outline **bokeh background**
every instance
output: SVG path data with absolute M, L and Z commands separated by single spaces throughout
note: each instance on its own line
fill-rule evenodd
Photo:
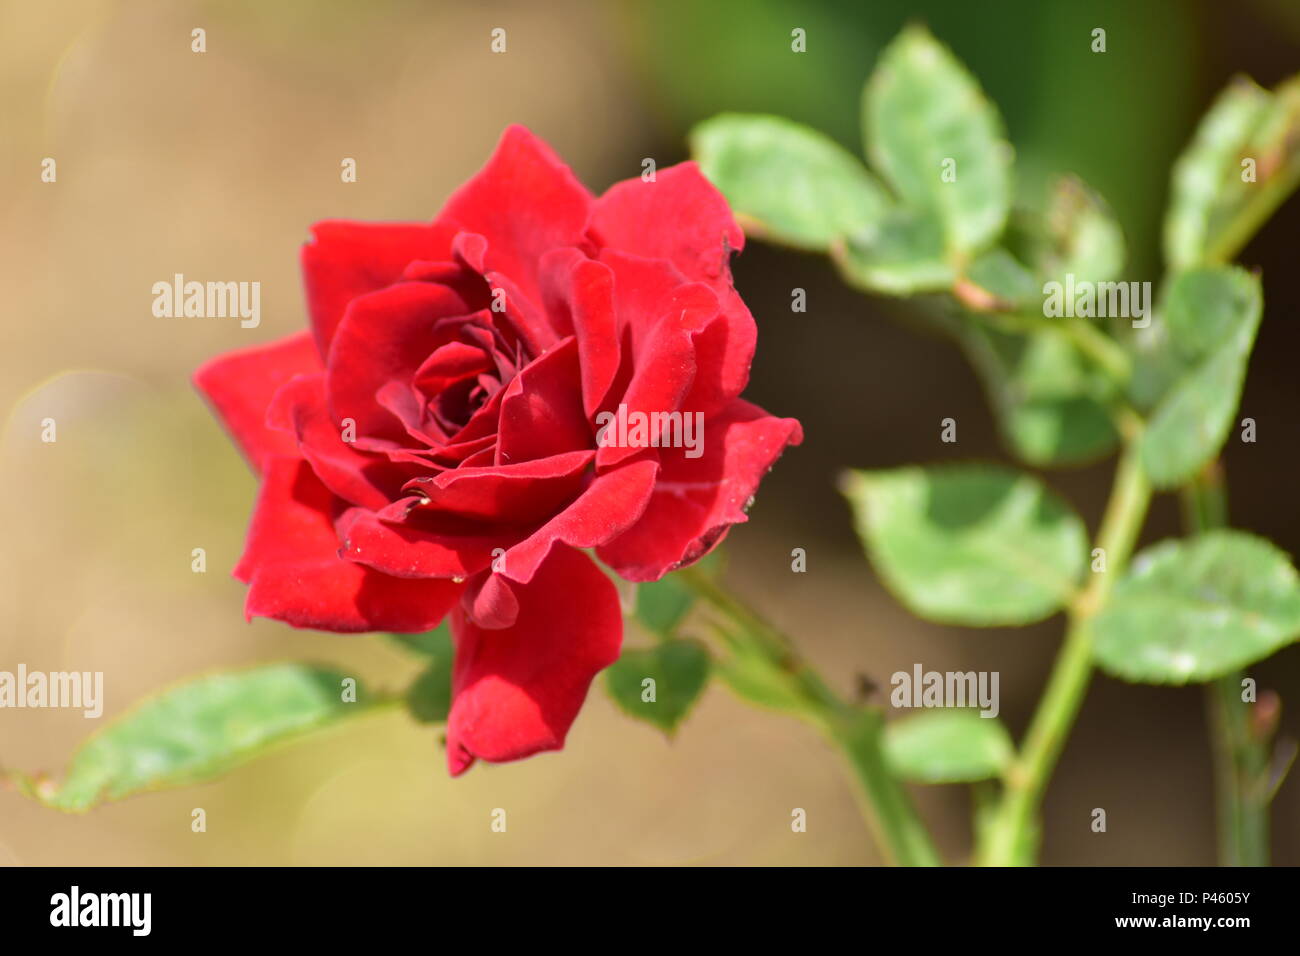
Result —
M 1033 190 L 1055 171 L 1075 171 L 1107 197 L 1127 230 L 1130 279 L 1159 278 L 1158 234 L 1170 163 L 1214 93 L 1237 71 L 1270 86 L 1300 68 L 1300 7 L 1293 2 L 800 2 L 762 0 L 465 4 L 283 0 L 5 0 L 0 5 L 0 248 L 4 311 L 0 326 L 0 669 L 105 671 L 107 719 L 140 697 L 196 672 L 277 659 L 309 658 L 341 664 L 373 683 L 399 686 L 419 664 L 383 638 L 312 634 L 242 617 L 243 587 L 227 576 L 239 553 L 255 483 L 187 381 L 206 356 L 292 332 L 304 324 L 296 250 L 318 218 L 425 219 L 486 158 L 505 124 L 522 121 L 548 140 L 594 191 L 639 173 L 642 157 L 680 161 L 690 125 L 721 110 L 774 112 L 807 122 L 858 150 L 857 95 L 881 48 L 909 19 L 923 19 L 973 69 L 1006 117 L 1022 188 Z M 388 712 L 283 750 L 207 785 L 137 797 L 83 816 L 62 816 L 0 791 L 0 862 L 28 864 L 793 864 L 877 862 L 836 756 L 801 723 L 746 707 L 713 685 L 673 741 L 617 712 L 597 683 L 563 753 L 447 778 L 438 732 Z M 1020 734 L 1060 639 L 1060 619 L 1027 629 L 967 631 L 917 622 L 883 591 L 857 546 L 833 483 L 839 470 L 950 458 L 1006 457 L 975 376 L 950 342 L 918 333 L 904 305 L 849 293 L 822 259 L 752 244 L 735 263 L 735 280 L 761 326 L 750 397 L 773 411 L 802 418 L 809 437 L 768 476 L 748 524 L 731 535 L 729 583 L 793 635 L 840 689 L 922 662 L 927 668 L 1000 670 L 1003 718 Z M 1194 864 L 1214 862 L 1212 787 L 1201 689 L 1136 688 L 1098 676 L 1047 798 L 1044 862 L 1051 864 Z M 1242 408 L 1259 423 L 1256 445 L 1228 444 L 1233 521 L 1300 554 L 1296 445 L 1300 204 L 1290 201 L 1243 254 L 1263 271 L 1267 306 Z M 174 275 L 262 282 L 262 327 L 244 330 L 233 319 L 155 319 L 150 286 Z M 56 773 L 94 724 L 74 711 L 0 711 L 0 765 Z M 947 854 L 960 861 L 969 850 L 966 796 L 960 787 L 916 790 Z M 1300 648 L 1293 646 L 1250 672 L 1284 697 L 1283 734 L 1300 736 Z M 1110 477 L 1107 463 L 1048 476 L 1095 526 Z M 1275 861 L 1300 864 L 1300 780 L 1293 774 L 1275 804 Z M 1178 533 L 1176 502 L 1159 499 L 1145 539 Z M 958 417 L 960 443 L 940 444 L 937 422 Z M 489 832 L 491 808 L 508 808 L 509 833 Z M 808 313 L 790 314 L 790 288 L 808 289 Z M 507 28 L 508 53 L 489 53 L 491 28 Z M 807 548 L 808 573 L 790 573 L 790 548 Z M 1108 809 L 1108 833 L 1089 831 L 1091 807 Z M 57 418 L 58 443 L 40 443 L 39 420 Z M 359 182 L 340 183 L 341 158 L 357 159 Z M 58 183 L 39 182 L 44 156 L 57 158 Z M 208 574 L 190 572 L 193 547 L 207 548 Z M 1088 51 L 1093 27 L 1108 30 L 1108 52 Z M 808 833 L 789 830 L 794 806 L 808 810 Z M 808 53 L 790 53 L 793 27 L 807 30 Z M 207 53 L 190 53 L 192 28 L 207 29 Z M 190 832 L 191 808 L 207 810 L 208 832 Z

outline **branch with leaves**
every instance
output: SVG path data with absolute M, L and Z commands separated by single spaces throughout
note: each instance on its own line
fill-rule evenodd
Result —
M 1097 321 L 1091 308 L 1057 314 L 1045 306 L 1049 291 L 1117 283 L 1126 258 L 1122 232 L 1102 199 L 1072 176 L 1060 179 L 1044 202 L 1014 195 L 1012 151 L 997 112 L 962 65 L 922 28 L 909 28 L 887 49 L 863 92 L 862 125 L 870 167 L 816 131 L 776 117 L 725 115 L 706 121 L 691 136 L 695 156 L 756 236 L 832 257 L 847 282 L 872 295 L 911 297 L 961 344 L 981 376 L 1009 449 L 1023 464 L 1046 469 L 1118 454 L 1119 462 L 1105 517 L 1090 551 L 1082 521 L 1033 474 L 991 465 L 920 467 L 851 475 L 843 482 L 865 549 L 882 581 L 914 614 L 932 621 L 969 626 L 1022 625 L 1065 611 L 1067 636 L 1020 748 L 1001 747 L 1006 732 L 976 715 L 924 714 L 889 723 L 903 739 L 922 739 L 935 752 L 1004 754 L 955 778 L 977 787 L 976 860 L 989 864 L 1023 864 L 1036 858 L 1041 801 L 1096 667 L 1127 681 L 1161 684 L 1213 681 L 1227 862 L 1267 862 L 1267 807 L 1292 748 L 1266 758 L 1276 720 L 1242 698 L 1241 671 L 1300 636 L 1300 585 L 1289 557 L 1261 538 L 1201 522 L 1189 528 L 1201 537 L 1163 542 L 1133 556 L 1153 492 L 1195 489 L 1228 438 L 1264 307 L 1259 277 L 1228 264 L 1300 179 L 1300 82 L 1293 80 L 1270 92 L 1240 78 L 1213 105 L 1175 169 L 1164 243 L 1168 269 L 1153 314 L 1134 322 Z

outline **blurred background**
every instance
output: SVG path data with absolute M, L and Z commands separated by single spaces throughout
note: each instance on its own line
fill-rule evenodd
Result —
M 505 124 L 522 122 L 547 139 L 594 191 L 639 173 L 643 156 L 665 165 L 684 159 L 690 125 L 721 110 L 775 112 L 822 129 L 858 153 L 858 93 L 881 48 L 908 20 L 921 19 L 969 65 L 1006 118 L 1022 189 L 1035 190 L 1055 171 L 1075 171 L 1108 199 L 1124 225 L 1131 253 L 1127 278 L 1159 280 L 1159 228 L 1171 162 L 1215 93 L 1238 71 L 1270 86 L 1300 68 L 1300 5 L 1284 0 L 1217 2 L 775 2 L 763 0 L 458 4 L 415 1 L 2 0 L 0 7 L 0 257 L 6 315 L 0 323 L 0 670 L 103 670 L 107 720 L 142 696 L 197 672 L 287 658 L 336 662 L 377 685 L 403 685 L 420 665 L 384 639 L 303 633 L 271 621 L 243 622 L 243 587 L 228 576 L 240 552 L 255 481 L 188 383 L 193 368 L 212 354 L 289 334 L 305 323 L 296 255 L 318 218 L 425 219 L 486 159 Z M 563 752 L 447 778 L 438 732 L 390 711 L 288 748 L 207 785 L 137 797 L 81 816 L 62 816 L 0 791 L 0 864 L 858 864 L 878 861 L 836 756 L 803 724 L 744 706 L 715 684 L 672 741 L 616 711 L 597 682 Z M 1000 670 L 1003 720 L 1021 733 L 1061 637 L 1060 619 L 1026 629 L 959 630 L 916 621 L 883 591 L 857 545 L 833 482 L 841 468 L 1005 455 L 977 380 L 953 343 L 918 333 L 905 304 L 863 297 L 844 289 L 826 260 L 752 244 L 734 264 L 735 280 L 761 327 L 750 399 L 804 423 L 808 439 L 767 477 L 748 524 L 731 534 L 729 584 L 790 633 L 839 688 L 908 668 Z M 1206 864 L 1215 861 L 1212 785 L 1202 689 L 1132 687 L 1098 676 L 1046 799 L 1045 864 Z M 1300 201 L 1291 200 L 1243 253 L 1263 274 L 1267 307 L 1240 414 L 1257 419 L 1258 443 L 1227 446 L 1233 521 L 1300 555 L 1300 509 L 1296 506 Z M 193 278 L 261 281 L 262 327 L 242 330 L 234 319 L 155 319 L 150 286 L 179 272 Z M 94 723 L 63 709 L 0 712 L 0 765 L 57 773 Z M 969 850 L 966 792 L 956 786 L 915 791 L 948 856 L 961 861 Z M 1300 736 L 1300 646 L 1250 670 L 1261 686 L 1282 692 L 1284 735 Z M 1110 477 L 1110 462 L 1048 475 L 1095 527 Z M 1293 775 L 1274 804 L 1275 862 L 1300 865 L 1300 775 Z M 1178 534 L 1176 501 L 1158 498 L 1145 540 Z M 960 443 L 940 444 L 938 421 L 958 417 Z M 493 807 L 509 808 L 509 834 L 489 832 Z M 807 289 L 808 313 L 790 313 L 790 288 Z M 1091 808 L 1107 808 L 1109 832 L 1090 832 Z M 507 54 L 488 52 L 492 28 L 507 29 Z M 790 573 L 791 548 L 807 549 L 808 573 Z M 791 807 L 808 810 L 807 833 L 790 832 Z M 41 443 L 39 422 L 57 418 L 58 443 Z M 208 573 L 190 572 L 192 548 L 207 548 Z M 342 158 L 357 159 L 358 182 L 340 183 Z M 58 183 L 40 182 L 40 161 L 57 159 Z M 790 53 L 792 28 L 807 30 L 807 54 Z M 1095 26 L 1107 29 L 1107 53 L 1088 51 Z M 192 808 L 207 810 L 208 832 L 190 832 Z M 207 30 L 207 53 L 190 52 L 193 28 Z

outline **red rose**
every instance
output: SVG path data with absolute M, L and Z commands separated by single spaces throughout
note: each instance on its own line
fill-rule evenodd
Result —
M 544 144 L 522 127 L 511 127 L 484 169 L 457 191 L 432 224 L 319 223 L 301 253 L 312 331 L 219 357 L 198 370 L 195 379 L 263 479 L 244 553 L 234 574 L 250 586 L 245 613 L 329 631 L 425 631 L 451 613 L 456 656 L 447 738 L 451 773 L 461 773 L 477 758 L 501 762 L 560 747 L 595 675 L 619 656 L 622 624 L 616 588 L 583 547 L 629 581 L 651 581 L 706 554 L 739 521 L 763 474 L 802 433 L 796 420 L 775 418 L 738 397 L 747 381 L 756 335 L 753 319 L 731 285 L 727 258 L 744 242 L 723 198 L 689 162 L 660 172 L 655 182 L 630 179 L 595 200 Z M 703 421 L 703 447 L 656 447 L 672 437 L 671 412 Z M 597 441 L 598 423 L 615 413 L 652 422 L 648 432 L 616 431 L 624 442 Z

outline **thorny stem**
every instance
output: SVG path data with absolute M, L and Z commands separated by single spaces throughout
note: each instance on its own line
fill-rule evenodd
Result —
M 1130 556 L 1150 503 L 1152 491 L 1138 458 L 1136 441 L 1130 441 L 1122 454 L 1096 545 L 1105 552 L 1106 571 L 1096 572 L 1069 612 L 1069 628 L 1046 688 L 1017 757 L 1005 774 L 1005 789 L 976 854 L 981 864 L 996 866 L 1023 865 L 1032 861 L 1037 840 L 1039 808 L 1049 779 L 1083 701 L 1092 673 L 1092 639 L 1090 621 L 1104 605 L 1116 576 L 1121 574 Z
M 1252 731 L 1250 707 L 1241 699 L 1242 672 L 1234 671 L 1210 683 L 1206 689 L 1213 752 L 1217 805 L 1220 863 L 1227 866 L 1267 866 L 1269 862 L 1269 797 L 1266 786 L 1269 758 L 1267 738 Z M 1221 465 L 1215 460 L 1182 489 L 1185 525 L 1190 533 L 1199 534 L 1227 525 L 1227 494 Z
M 943 863 L 905 789 L 886 766 L 882 748 L 883 715 L 879 707 L 860 707 L 842 700 L 796 652 L 789 638 L 717 585 L 708 575 L 692 567 L 678 572 L 678 578 L 727 622 L 718 633 L 734 652 L 744 653 L 749 661 L 765 668 L 773 682 L 790 684 L 796 702 L 790 710 L 819 728 L 845 757 L 859 785 L 863 815 L 880 848 L 891 862 L 902 865 L 933 866 Z

